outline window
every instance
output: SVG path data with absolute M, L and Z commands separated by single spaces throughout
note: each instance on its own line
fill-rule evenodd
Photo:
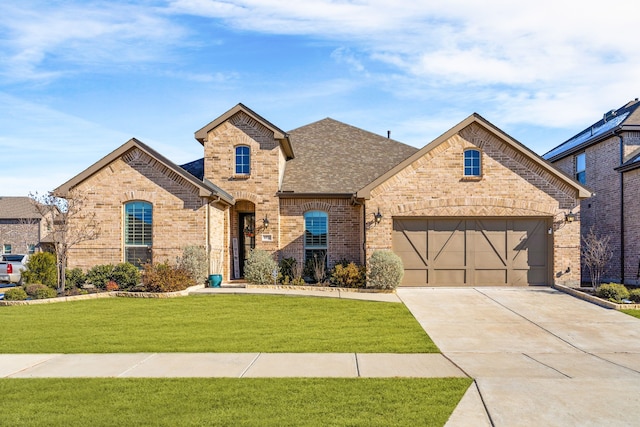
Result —
M 4 244 L 3 247 L 3 253 L 6 254 L 11 254 L 12 252 L 12 245 L 10 244 Z
M 246 146 L 239 146 L 235 148 L 235 175 L 246 175 L 250 174 L 250 147 Z
M 464 176 L 481 176 L 481 154 L 479 150 L 474 149 L 464 150 Z
M 33 254 L 35 253 L 35 245 L 33 244 L 29 244 L 28 247 L 28 254 L 32 255 Z
M 145 202 L 138 201 L 125 204 L 124 238 L 125 246 L 125 257 L 124 261 L 132 264 L 140 268 L 143 264 L 151 262 L 152 234 L 152 204 Z
M 586 184 L 586 157 L 585 153 L 581 153 L 575 156 L 575 179 L 582 184 Z
M 326 264 L 326 259 L 328 244 L 327 245 L 328 227 L 328 216 L 326 212 L 318 211 L 310 211 L 304 214 L 305 228 L 304 242 L 305 256 L 305 263 L 313 258 L 324 259 Z

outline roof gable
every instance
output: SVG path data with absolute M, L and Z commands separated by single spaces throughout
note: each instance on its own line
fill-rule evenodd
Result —
M 387 172 L 360 189 L 357 193 L 357 197 L 367 199 L 371 196 L 371 191 L 436 148 L 443 143 L 469 126 L 475 123 L 494 135 L 540 167 L 570 186 L 576 190 L 579 198 L 591 197 L 591 191 L 566 175 L 545 161 L 539 156 L 522 144 L 505 133 L 478 114 L 474 113 L 461 122 L 409 157 Z
M 287 158 L 293 158 L 294 156 L 293 150 L 289 138 L 288 134 L 241 103 L 240 103 L 235 106 L 197 131 L 195 133 L 195 139 L 199 141 L 203 145 L 208 133 L 222 124 L 238 113 L 243 112 L 259 123 L 273 133 L 273 138 L 280 141 L 280 144 Z
M 384 172 L 414 153 L 417 149 L 394 140 L 351 126 L 330 118 L 327 118 L 290 131 L 290 137 L 296 151 L 296 158 L 287 161 L 280 195 L 311 194 L 352 194 Z
M 133 138 L 85 170 L 54 190 L 54 194 L 64 197 L 68 194 L 70 190 L 127 153 L 132 149 L 137 148 L 180 176 L 190 183 L 198 188 L 201 197 L 217 197 L 221 200 L 229 204 L 234 204 L 233 197 L 218 187 L 211 183 L 200 180 L 159 153 L 135 138 Z
M 625 130 L 640 130 L 640 103 L 637 98 L 616 110 L 612 110 L 604 114 L 603 118 L 546 153 L 542 157 L 547 160 L 554 162 L 594 144 L 608 138 L 612 135 Z

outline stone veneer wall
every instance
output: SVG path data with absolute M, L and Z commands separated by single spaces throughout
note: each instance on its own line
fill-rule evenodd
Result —
M 364 255 L 362 247 L 363 226 L 362 221 L 362 206 L 352 204 L 350 199 L 337 198 L 333 199 L 296 199 L 282 198 L 280 202 L 280 240 L 281 244 L 280 253 L 280 258 L 294 257 L 298 260 L 304 260 L 304 213 L 313 210 L 328 212 L 328 267 L 332 268 L 336 263 L 344 259 L 360 264 L 364 264 Z
M 201 198 L 196 187 L 140 150 L 132 149 L 120 158 L 82 182 L 76 189 L 87 196 L 86 209 L 94 212 L 101 228 L 101 234 L 99 239 L 78 244 L 70 252 L 68 268 L 79 267 L 86 270 L 98 264 L 119 263 L 124 261 L 123 246 L 123 204 L 130 201 L 145 201 L 153 204 L 153 241 L 152 254 L 154 262 L 173 261 L 182 253 L 182 247 L 189 245 L 206 246 L 206 199 Z
M 553 223 L 553 276 L 557 283 L 578 285 L 580 280 L 579 223 L 564 224 L 564 216 L 569 210 L 578 211 L 574 189 L 477 124 L 472 124 L 436 147 L 373 190 L 367 205 L 367 215 L 371 216 L 379 208 L 384 217 L 380 224 L 369 226 L 366 239 L 367 257 L 376 249 L 391 249 L 393 217 L 412 216 L 437 217 L 527 217 L 546 218 Z M 482 153 L 482 178 L 463 177 L 463 153 L 465 148 L 479 148 Z

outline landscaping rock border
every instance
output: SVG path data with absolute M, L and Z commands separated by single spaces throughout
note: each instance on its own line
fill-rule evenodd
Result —
M 551 286 L 553 288 L 578 298 L 592 303 L 606 308 L 618 310 L 633 309 L 640 309 L 640 304 L 620 304 L 604 300 L 598 297 L 583 292 L 578 289 L 564 286 L 559 284 L 555 284 Z
M 312 286 L 280 285 L 256 285 L 247 283 L 245 286 L 246 289 L 266 289 L 289 290 L 317 291 L 336 292 L 346 292 L 369 293 L 396 293 L 396 289 L 383 289 L 361 288 L 349 288 L 325 286 Z

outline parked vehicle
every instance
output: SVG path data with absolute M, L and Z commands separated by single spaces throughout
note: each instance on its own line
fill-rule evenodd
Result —
M 29 256 L 24 254 L 4 254 L 0 256 L 0 282 L 15 283 L 21 286 L 22 282 L 22 271 L 26 270 L 26 265 Z

